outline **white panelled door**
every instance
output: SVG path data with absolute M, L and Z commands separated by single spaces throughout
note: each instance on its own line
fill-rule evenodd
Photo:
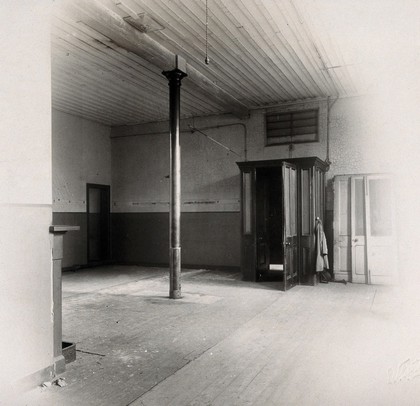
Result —
M 377 175 L 344 175 L 336 176 L 334 180 L 334 273 L 336 279 L 344 279 L 356 283 L 383 284 L 392 284 L 395 280 L 397 263 L 396 259 L 395 224 L 393 209 L 392 176 L 379 174 Z

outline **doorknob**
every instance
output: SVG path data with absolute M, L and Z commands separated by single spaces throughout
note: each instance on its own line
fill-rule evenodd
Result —
M 356 242 L 358 242 L 358 240 L 359 239 L 355 238 L 351 241 Z
M 290 246 L 292 244 L 290 242 L 286 242 L 285 244 L 286 246 Z

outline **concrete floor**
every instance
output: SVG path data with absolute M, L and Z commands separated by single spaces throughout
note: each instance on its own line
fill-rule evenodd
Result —
M 199 270 L 183 272 L 182 283 L 183 299 L 168 300 L 168 270 L 163 268 L 119 267 L 112 266 L 67 273 L 63 275 L 63 340 L 77 343 L 77 360 L 67 365 L 64 377 L 67 383 L 65 387 L 38 388 L 30 393 L 24 405 L 113 405 L 157 405 L 420 405 L 420 324 L 419 303 L 401 289 L 349 284 L 322 284 L 315 287 L 298 286 L 285 293 L 278 290 L 279 282 L 250 283 L 241 281 L 239 273 Z

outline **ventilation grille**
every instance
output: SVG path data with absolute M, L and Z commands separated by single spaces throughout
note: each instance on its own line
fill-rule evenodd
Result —
M 314 142 L 318 141 L 318 109 L 312 109 L 310 110 L 275 113 L 270 113 L 266 114 L 266 131 L 267 145 L 272 145 L 296 143 Z

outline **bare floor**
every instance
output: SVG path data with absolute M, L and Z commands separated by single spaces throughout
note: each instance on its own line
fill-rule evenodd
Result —
M 161 268 L 127 267 L 113 266 L 63 273 L 63 339 L 77 344 L 77 360 L 68 365 L 64 376 L 67 387 L 54 386 L 33 391 L 27 405 L 113 405 L 157 405 L 420 405 L 420 317 L 418 304 L 400 289 L 350 284 L 322 284 L 314 287 L 298 286 L 287 292 L 279 292 L 280 283 L 275 281 L 260 283 L 242 282 L 239 273 L 201 270 L 183 271 L 182 284 L 183 299 L 168 300 L 168 270 Z

